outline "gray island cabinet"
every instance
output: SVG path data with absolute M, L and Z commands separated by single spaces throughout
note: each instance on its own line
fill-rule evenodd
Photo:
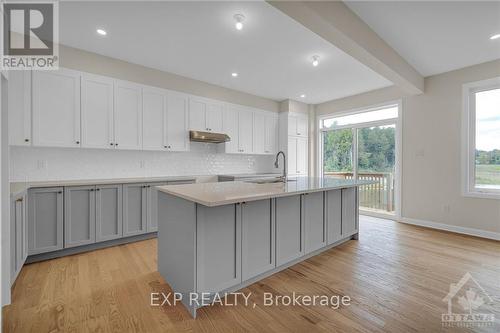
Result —
M 158 261 L 159 271 L 175 292 L 182 294 L 182 301 L 194 318 L 196 309 L 209 303 L 216 294 L 235 291 L 319 253 L 344 242 L 358 237 L 358 186 L 370 183 L 365 181 L 313 178 L 298 178 L 286 183 L 270 183 L 232 182 L 163 186 L 158 186 Z

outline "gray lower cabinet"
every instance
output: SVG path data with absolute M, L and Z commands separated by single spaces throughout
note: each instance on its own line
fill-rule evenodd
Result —
M 148 184 L 152 186 L 148 188 L 148 207 L 147 228 L 147 232 L 154 232 L 158 230 L 158 190 L 155 189 L 155 186 L 160 186 L 169 185 L 168 181 L 163 183 L 156 183 Z
M 123 232 L 122 223 L 123 225 L 122 185 L 96 185 L 96 217 L 95 221 L 96 229 L 96 242 L 105 241 L 120 238 L 123 236 Z
M 300 195 L 286 197 L 276 198 L 276 265 L 280 266 L 300 257 L 304 254 L 304 233 L 302 213 L 301 195 Z
M 195 182 L 189 180 L 187 181 L 175 181 L 152 183 L 148 184 L 148 189 L 147 198 L 148 204 L 147 227 L 147 232 L 154 232 L 158 231 L 158 190 L 154 187 L 158 186 L 173 185 L 190 184 Z
M 13 198 L 11 205 L 11 283 L 14 282 L 26 259 L 28 254 L 27 233 L 27 223 L 26 200 L 26 194 L 24 193 Z
M 96 239 L 96 205 L 95 186 L 76 186 L 74 187 L 65 187 L 64 192 L 64 247 L 67 248 L 95 243 Z
M 238 204 L 215 207 L 207 207 L 200 205 L 196 205 L 196 245 L 197 258 L 196 262 L 197 272 L 197 286 L 196 290 L 199 292 L 217 292 L 241 283 L 241 205 Z
M 148 206 L 148 188 L 152 185 L 144 184 L 123 184 L 123 236 L 129 236 L 141 234 L 147 232 Z
M 332 244 L 342 239 L 342 190 L 333 190 L 325 192 L 325 215 L 327 223 L 327 238 L 328 244 Z
M 357 207 L 358 207 L 357 200 L 357 187 L 342 189 L 342 236 L 345 237 L 350 236 L 358 232 L 358 223 L 357 216 L 358 218 Z
M 63 201 L 63 187 L 56 187 L 54 188 L 39 188 L 29 190 L 28 197 L 28 254 L 30 255 L 54 251 L 63 248 L 63 216 L 64 212 Z
M 242 280 L 244 281 L 270 270 L 275 267 L 275 230 L 273 200 L 260 200 L 241 204 L 242 251 Z
M 305 230 L 305 254 L 310 253 L 327 245 L 326 225 L 324 215 L 324 192 L 315 192 L 313 193 L 307 193 L 302 195 L 304 224 Z

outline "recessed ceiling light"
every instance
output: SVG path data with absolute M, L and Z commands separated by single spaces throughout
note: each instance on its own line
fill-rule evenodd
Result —
M 315 67 L 319 65 L 319 58 L 321 58 L 317 55 L 314 55 L 312 58 L 312 65 Z
M 500 34 L 495 34 L 494 36 L 493 34 L 490 38 L 490 40 L 500 39 L 498 38 L 500 38 Z
M 104 36 L 108 34 L 107 33 L 105 30 L 99 28 L 99 29 L 96 30 L 96 32 L 100 35 Z
M 230 74 L 233 76 L 231 77 L 238 77 L 238 73 L 234 72 Z
M 242 14 L 235 14 L 233 17 L 236 22 L 235 24 L 235 28 L 238 30 L 242 30 L 243 28 L 243 21 L 245 20 L 245 16 Z
M 300 96 L 301 98 L 305 98 L 307 96 L 305 94 L 301 94 Z

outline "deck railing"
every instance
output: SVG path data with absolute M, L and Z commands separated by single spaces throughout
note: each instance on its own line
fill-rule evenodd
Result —
M 359 195 L 360 206 L 363 208 L 393 212 L 395 207 L 394 188 L 394 180 L 393 173 L 384 173 L 358 172 L 358 179 L 363 180 L 371 180 L 377 182 L 373 184 L 360 186 Z M 353 179 L 353 173 L 347 172 L 324 172 L 324 177 L 331 177 L 347 179 Z

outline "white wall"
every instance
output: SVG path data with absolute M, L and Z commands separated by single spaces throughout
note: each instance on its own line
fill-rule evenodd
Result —
M 217 153 L 215 144 L 191 143 L 191 152 L 163 152 L 141 151 L 107 150 L 94 149 L 11 147 L 11 154 L 10 181 L 33 181 L 56 180 L 118 178 L 191 175 L 214 175 L 228 173 L 242 173 L 269 172 L 273 171 L 273 156 L 245 155 L 238 155 Z
M 11 296 L 10 291 L 10 213 L 10 199 L 9 172 L 9 158 L 8 135 L 8 120 L 7 97 L 7 80 L 3 72 L 0 75 L 0 240 L 0 275 L 1 283 L 0 300 L 2 306 L 10 303 Z
M 474 233 L 494 238 L 500 237 L 500 200 L 463 197 L 461 193 L 461 167 L 460 162 L 461 136 L 462 84 L 490 78 L 500 75 L 500 60 L 486 63 L 426 78 L 424 94 L 413 96 L 405 96 L 394 87 L 390 87 L 359 95 L 317 105 L 315 111 L 317 115 L 349 110 L 395 100 L 399 98 L 403 98 L 402 159 L 402 218 L 407 222 L 424 224 L 428 222 L 437 223 L 431 226 L 461 232 Z

